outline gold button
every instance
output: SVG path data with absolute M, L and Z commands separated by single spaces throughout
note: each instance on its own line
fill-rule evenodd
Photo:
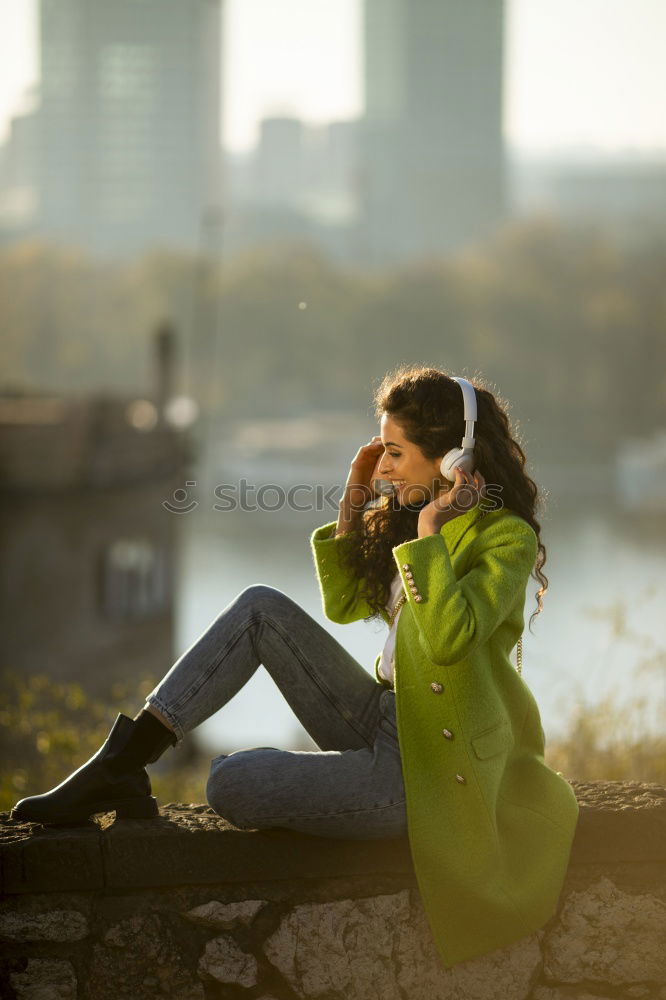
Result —
M 466 784 L 466 778 L 462 775 L 460 774 L 456 774 L 455 778 L 458 783 L 462 784 Z
M 431 689 L 434 693 L 439 694 L 443 693 L 443 685 L 437 682 L 431 682 Z
M 423 599 L 421 595 L 420 594 L 416 594 L 414 598 L 415 601 L 417 602 L 421 602 Z
M 411 570 L 407 570 L 405 571 L 405 575 L 409 580 L 413 579 L 413 574 Z
M 454 738 L 453 733 L 449 730 L 445 728 L 442 731 L 442 733 L 446 739 L 451 740 Z
M 409 570 L 410 568 L 410 564 L 406 563 L 402 565 L 404 570 Z

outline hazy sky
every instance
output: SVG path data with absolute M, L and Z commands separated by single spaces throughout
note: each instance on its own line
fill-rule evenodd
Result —
M 504 125 L 507 142 L 524 150 L 542 151 L 570 146 L 596 146 L 608 151 L 623 149 L 666 149 L 666 60 L 663 53 L 666 30 L 666 0 L 506 0 L 506 74 Z M 257 121 L 266 113 L 289 112 L 313 122 L 352 117 L 361 113 L 363 96 L 360 63 L 361 0 L 226 0 L 226 33 L 224 41 L 224 131 L 227 148 L 245 150 L 254 143 Z M 0 138 L 5 136 L 8 118 L 20 105 L 25 88 L 36 81 L 36 0 L 0 0 Z

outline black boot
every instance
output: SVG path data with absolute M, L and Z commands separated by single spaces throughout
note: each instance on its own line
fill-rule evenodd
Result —
M 156 761 L 168 747 L 176 744 L 176 735 L 148 711 L 142 710 L 134 721 L 120 712 L 105 742 L 95 755 L 51 791 L 22 799 L 12 807 L 10 818 L 49 825 L 84 823 L 94 813 L 116 811 L 116 818 L 149 818 L 158 816 L 158 808 L 144 764 Z

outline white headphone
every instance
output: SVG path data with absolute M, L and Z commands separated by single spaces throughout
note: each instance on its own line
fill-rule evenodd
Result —
M 474 426 L 477 419 L 477 406 L 475 390 L 472 384 L 463 377 L 454 376 L 451 378 L 459 384 L 463 394 L 465 427 L 461 445 L 448 451 L 441 460 L 440 471 L 447 480 L 455 482 L 455 466 L 460 465 L 470 474 L 474 471 L 475 464 L 474 455 L 475 438 L 474 433 Z

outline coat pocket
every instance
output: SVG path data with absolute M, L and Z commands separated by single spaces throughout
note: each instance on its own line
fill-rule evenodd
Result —
M 471 739 L 471 742 L 474 752 L 479 759 L 486 759 L 509 749 L 512 744 L 512 734 L 510 726 L 507 721 L 502 721 L 479 733 Z

